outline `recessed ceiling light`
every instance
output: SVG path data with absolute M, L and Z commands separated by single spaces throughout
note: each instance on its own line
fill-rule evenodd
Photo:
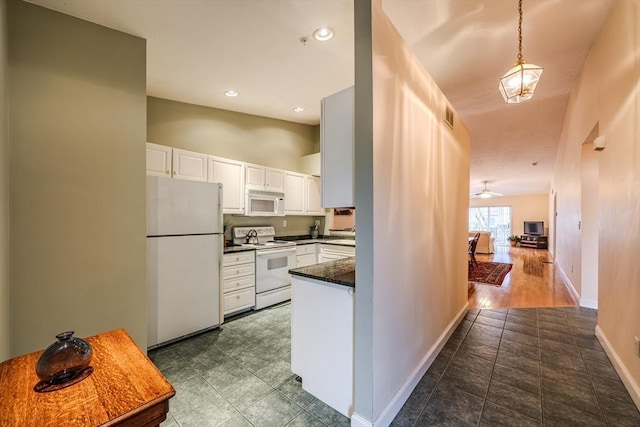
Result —
M 223 93 L 228 97 L 237 97 L 239 94 L 240 93 L 234 90 L 228 90 Z
M 298 106 L 293 109 L 294 112 L 303 112 L 305 110 L 304 107 Z
M 313 36 L 315 40 L 322 41 L 327 41 L 331 39 L 333 37 L 334 33 L 333 29 L 329 27 L 322 27 L 317 29 L 313 32 Z

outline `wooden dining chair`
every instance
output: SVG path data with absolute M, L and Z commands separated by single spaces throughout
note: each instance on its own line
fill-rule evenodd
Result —
M 475 257 L 475 253 L 479 238 L 480 238 L 480 233 L 476 233 L 474 237 L 469 243 L 468 251 L 469 257 L 469 267 L 472 268 L 477 267 L 477 261 Z

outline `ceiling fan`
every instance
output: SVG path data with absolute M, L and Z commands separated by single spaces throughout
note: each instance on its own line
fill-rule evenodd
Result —
M 475 194 L 471 197 L 488 198 L 495 196 L 502 196 L 503 194 L 490 191 L 487 187 L 488 181 L 482 181 L 484 188 L 481 192 Z

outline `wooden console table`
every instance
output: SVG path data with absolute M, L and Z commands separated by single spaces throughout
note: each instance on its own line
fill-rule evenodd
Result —
M 36 363 L 42 351 L 36 352 L 5 361 L 0 364 L 0 426 L 157 426 L 164 420 L 169 409 L 169 399 L 175 395 L 175 390 L 124 330 L 120 329 L 86 338 L 93 348 L 91 366 L 95 369 L 90 376 L 78 383 L 56 391 L 41 393 L 34 392 L 33 386 L 40 381 L 35 372 Z

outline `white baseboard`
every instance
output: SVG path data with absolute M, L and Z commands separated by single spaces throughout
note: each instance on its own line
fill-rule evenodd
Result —
M 592 300 L 581 298 L 571 281 L 559 264 L 555 263 L 555 265 L 563 281 L 571 293 L 578 302 L 580 306 L 593 309 L 598 309 L 598 300 Z
M 402 385 L 376 419 L 372 422 L 354 412 L 351 417 L 351 426 L 364 427 L 386 427 L 391 423 L 411 394 L 418 383 L 422 378 L 452 334 L 464 318 L 468 310 L 468 302 L 448 325 L 414 370 L 407 380 Z
M 639 410 L 640 410 L 640 385 L 636 382 L 611 345 L 599 325 L 597 325 L 595 329 L 595 334 L 612 363 L 614 367 Z
M 584 307 L 594 309 L 598 309 L 598 301 L 596 300 L 590 300 L 581 298 L 579 303 L 581 307 Z
M 368 420 L 360 416 L 355 413 L 353 413 L 351 417 L 351 421 L 350 426 L 353 427 L 373 427 L 373 424 Z
M 581 300 L 580 296 L 573 285 L 571 281 L 564 271 L 560 265 L 556 262 L 555 265 L 562 279 L 569 290 L 576 300 L 580 302 L 581 304 Z

